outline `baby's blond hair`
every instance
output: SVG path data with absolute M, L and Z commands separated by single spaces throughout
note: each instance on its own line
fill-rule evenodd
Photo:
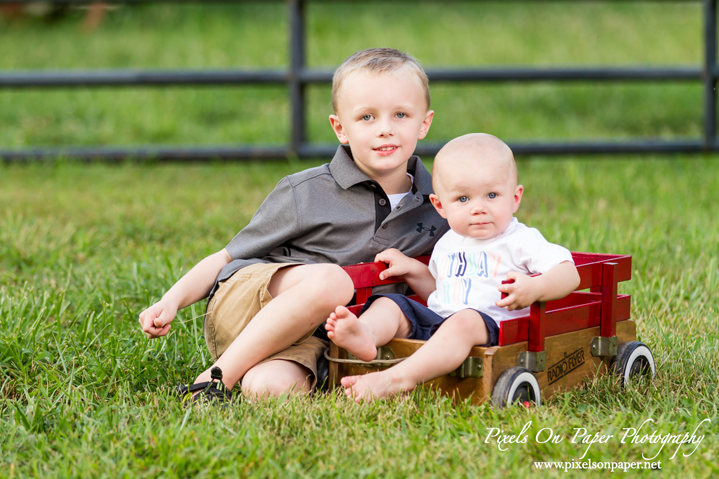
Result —
M 338 98 L 341 87 L 345 79 L 350 75 L 358 71 L 365 71 L 372 74 L 389 73 L 394 73 L 406 68 L 415 73 L 421 81 L 428 111 L 430 106 L 430 96 L 427 76 L 423 69 L 415 58 L 398 50 L 391 48 L 372 48 L 357 52 L 350 56 L 338 67 L 333 76 L 332 89 L 332 107 L 336 114 L 338 110 Z
M 516 186 L 518 182 L 518 176 L 516 163 L 511 149 L 500 139 L 492 135 L 484 133 L 471 133 L 453 139 L 443 146 L 435 157 L 433 168 L 433 187 L 437 192 L 445 168 L 451 168 L 453 159 L 463 154 L 480 161 L 486 161 L 490 158 L 494 161 L 501 161 L 506 167 L 510 178 Z M 486 153 L 491 153 L 491 157 L 485 157 Z

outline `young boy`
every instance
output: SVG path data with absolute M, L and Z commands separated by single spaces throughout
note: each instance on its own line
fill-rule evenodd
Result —
M 388 263 L 389 267 L 380 277 L 400 276 L 427 303 L 428 308 L 401 295 L 370 296 L 359 319 L 341 305 L 329 316 L 326 327 L 330 339 L 362 360 L 368 361 L 375 358 L 377 346 L 384 345 L 393 337 L 412 337 L 429 341 L 407 359 L 386 371 L 341 379 L 347 396 L 357 401 L 390 396 L 413 389 L 417 385 L 453 371 L 463 362 L 474 345 L 497 345 L 499 321 L 528 314 L 525 309 L 535 302 L 561 299 L 579 286 L 579 277 L 569 250 L 546 241 L 536 229 L 526 227 L 513 218 L 522 198 L 523 186 L 518 184 L 516 165 L 511 150 L 500 140 L 488 134 L 471 134 L 454 139 L 442 148 L 436 157 L 433 170 L 434 194 L 429 197 L 440 215 L 448 220 L 451 230 L 436 244 L 428 267 L 396 250 L 389 250 L 377 255 L 376 260 Z M 500 284 L 505 277 L 515 280 L 513 284 Z M 501 300 L 501 293 L 509 294 Z
M 413 257 L 430 251 L 448 227 L 432 206 L 428 196 L 433 193 L 430 173 L 413 153 L 417 142 L 425 137 L 432 123 L 427 76 L 415 59 L 396 50 L 383 48 L 361 51 L 349 57 L 336 71 L 333 80 L 331 125 L 341 144 L 331 163 L 283 178 L 248 223 L 224 249 L 202 260 L 182 278 L 156 303 L 140 314 L 140 325 L 150 339 L 166 335 L 178 310 L 209 296 L 204 328 L 205 339 L 215 364 L 200 374 L 192 386 L 179 391 L 224 399 L 232 397 L 228 390 L 241 380 L 244 394 L 262 395 L 312 391 L 317 377 L 317 362 L 328 342 L 318 328 L 337 305 L 350 303 L 354 293 L 352 282 L 340 266 L 373 260 L 376 254 L 388 248 L 396 248 Z

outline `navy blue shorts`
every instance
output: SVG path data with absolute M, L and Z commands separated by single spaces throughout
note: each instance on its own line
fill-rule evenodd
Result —
M 409 320 L 412 326 L 412 330 L 408 339 L 427 340 L 434 334 L 444 321 L 451 317 L 443 318 L 432 310 L 425 306 L 400 294 L 386 294 L 384 295 L 374 295 L 370 296 L 363 307 L 360 314 L 364 313 L 376 299 L 383 297 L 390 299 L 398 305 L 404 314 Z M 499 328 L 496 322 L 488 315 L 480 311 L 475 310 L 480 314 L 487 328 L 489 335 L 489 343 L 482 345 L 477 345 L 482 347 L 496 346 L 498 342 Z

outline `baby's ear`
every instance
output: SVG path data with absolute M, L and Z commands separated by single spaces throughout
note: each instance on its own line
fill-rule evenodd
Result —
M 435 194 L 430 194 L 429 197 L 432 204 L 440 215 L 442 217 L 446 219 L 447 217 L 442 205 L 440 198 Z
M 521 202 L 522 197 L 523 193 L 524 190 L 523 185 L 518 185 L 516 189 L 515 190 L 514 196 L 513 213 L 516 213 Z
M 341 144 L 348 144 L 349 142 L 345 133 L 342 125 L 338 116 L 336 115 L 330 115 L 329 118 L 332 128 Z

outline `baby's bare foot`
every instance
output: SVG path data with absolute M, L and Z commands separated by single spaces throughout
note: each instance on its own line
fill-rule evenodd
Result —
M 328 319 L 326 325 L 328 337 L 336 344 L 363 361 L 370 361 L 376 358 L 377 350 L 373 336 L 367 326 L 346 308 L 342 306 L 338 306 Z
M 392 375 L 387 371 L 358 376 L 349 376 L 341 379 L 342 386 L 346 388 L 345 391 L 346 396 L 358 403 L 362 401 L 372 401 L 378 399 L 391 397 L 412 389 L 417 385 L 405 384 Z

